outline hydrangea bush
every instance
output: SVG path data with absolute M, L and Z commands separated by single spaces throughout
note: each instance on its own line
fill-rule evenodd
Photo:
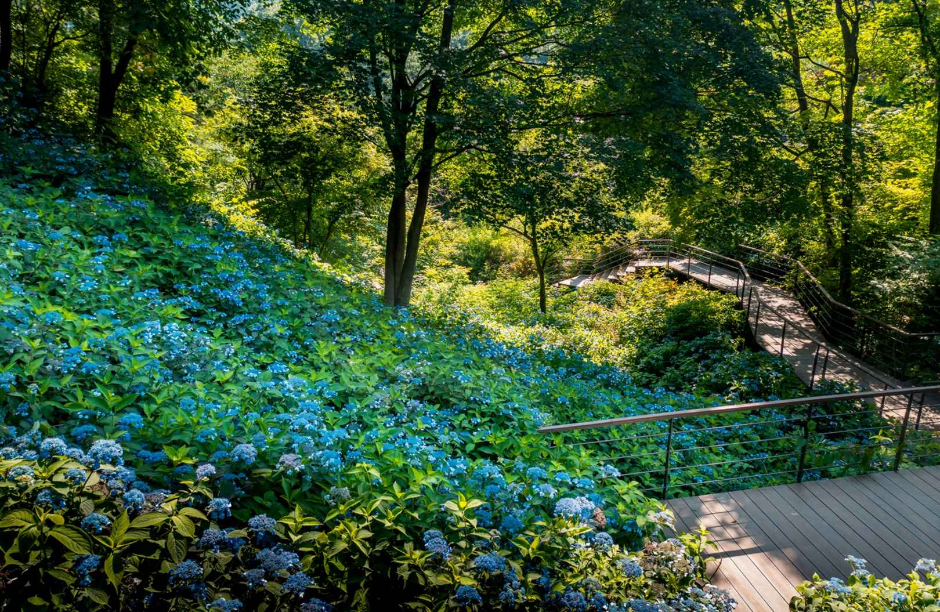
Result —
M 554 447 L 535 430 L 549 419 L 703 403 L 698 398 L 640 389 L 616 369 L 560 367 L 481 336 L 430 328 L 408 312 L 383 308 L 372 291 L 264 240 L 252 239 L 212 217 L 172 214 L 140 198 L 107 196 L 92 188 L 64 189 L 33 182 L 0 186 L 0 409 L 0 547 L 4 551 L 0 597 L 23 609 L 283 609 L 322 610 L 412 606 L 418 608 L 637 610 L 681 601 L 730 610 L 728 597 L 704 586 L 703 535 L 675 535 L 661 506 L 592 455 Z
M 853 569 L 847 581 L 838 578 L 822 579 L 817 575 L 812 579 L 797 587 L 799 595 L 791 601 L 790 608 L 795 611 L 844 612 L 868 612 L 873 610 L 899 612 L 935 612 L 940 609 L 940 576 L 935 559 L 920 559 L 908 577 L 895 582 L 886 578 L 879 578 L 866 569 L 866 560 L 850 556 L 845 559 Z

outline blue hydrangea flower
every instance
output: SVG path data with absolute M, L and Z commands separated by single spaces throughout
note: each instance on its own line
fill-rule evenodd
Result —
M 36 504 L 38 505 L 47 507 L 54 510 L 57 509 L 64 508 L 66 505 L 65 499 L 55 491 L 47 488 L 40 491 L 36 498 Z
M 425 532 L 423 537 L 425 549 L 432 553 L 431 558 L 434 559 L 439 558 L 446 561 L 450 557 L 452 550 L 444 538 L 442 533 L 437 530 L 429 530 Z
M 621 569 L 626 577 L 631 578 L 638 578 L 642 576 L 644 572 L 641 566 L 632 558 L 624 558 L 619 561 Z
M 454 594 L 454 599 L 457 604 L 463 606 L 468 606 L 482 603 L 482 598 L 479 593 L 474 587 L 467 585 L 459 585 Z
M 182 582 L 190 582 L 199 579 L 203 574 L 203 569 L 194 560 L 185 560 L 171 568 L 169 582 L 171 585 Z
M 257 451 L 252 444 L 238 444 L 231 452 L 230 456 L 233 461 L 243 463 L 246 465 L 251 465 L 256 459 L 257 455 Z
M 307 575 L 301 572 L 293 574 L 284 581 L 283 585 L 283 589 L 299 597 L 302 597 L 305 591 L 312 581 Z
M 920 572 L 925 574 L 936 573 L 937 565 L 935 560 L 926 558 L 920 558 L 915 567 L 915 571 Z
M 266 533 L 274 534 L 277 521 L 263 514 L 252 517 L 248 520 L 248 529 L 261 534 Z
M 522 521 L 513 515 L 506 515 L 503 519 L 500 525 L 500 531 L 505 535 L 511 537 L 515 536 L 524 529 L 524 525 Z
M 300 566 L 300 559 L 298 555 L 292 551 L 279 548 L 267 548 L 262 550 L 257 554 L 256 559 L 264 571 L 269 574 L 273 574 L 282 570 L 286 570 Z
M 591 518 L 596 507 L 594 503 L 584 497 L 577 497 L 573 498 L 562 498 L 556 503 L 554 511 L 554 516 L 561 516 L 571 519 L 577 519 L 581 521 L 586 521 Z
M 84 554 L 76 556 L 73 560 L 73 564 L 72 568 L 79 580 L 79 584 L 83 586 L 87 586 L 91 584 L 92 579 L 91 574 L 101 565 L 101 557 L 93 554 Z
M 481 571 L 492 574 L 505 570 L 506 562 L 502 556 L 494 553 L 487 553 L 476 557 L 473 562 L 473 567 L 475 571 Z
M 216 474 L 216 469 L 213 465 L 208 463 L 205 463 L 198 466 L 195 471 L 196 476 L 197 480 L 205 480 L 210 478 Z
M 92 513 L 82 519 L 81 526 L 85 531 L 97 534 L 101 534 L 111 526 L 111 520 L 106 515 L 99 513 Z
M 301 605 L 300 610 L 303 612 L 333 612 L 335 608 L 330 604 L 319 599 L 313 598 Z
M 265 585 L 267 581 L 265 578 L 264 570 L 260 569 L 251 569 L 243 573 L 243 576 L 247 582 L 248 589 L 252 589 L 259 588 Z
M 221 520 L 231 516 L 231 509 L 232 505 L 228 499 L 219 497 L 220 498 L 215 498 L 210 501 L 207 508 L 209 515 L 209 517 L 215 520 Z
M 593 539 L 593 543 L 598 549 L 603 550 L 607 550 L 614 545 L 613 539 L 608 533 L 604 532 L 600 532 L 595 535 Z
M 125 508 L 135 511 L 141 511 L 146 501 L 145 496 L 142 492 L 136 489 L 132 489 L 126 492 L 125 492 L 122 498 Z
M 94 442 L 87 454 L 94 462 L 93 469 L 99 469 L 102 463 L 118 466 L 123 465 L 123 449 L 116 441 L 103 439 Z
M 242 602 L 237 599 L 228 599 L 220 598 L 210 603 L 207 607 L 210 610 L 217 610 L 220 612 L 234 612 L 242 608 L 243 606 Z
M 56 437 L 54 438 L 47 438 L 42 441 L 40 445 L 40 457 L 45 458 L 49 458 L 53 456 L 64 456 L 68 449 L 67 444 L 61 439 Z
M 277 469 L 282 469 L 289 473 L 299 472 L 303 467 L 302 458 L 299 454 L 283 454 L 279 459 L 277 465 Z
M 121 417 L 118 424 L 119 428 L 127 430 L 135 430 L 139 429 L 143 426 L 144 422 L 143 418 L 139 414 L 133 413 L 127 413 Z

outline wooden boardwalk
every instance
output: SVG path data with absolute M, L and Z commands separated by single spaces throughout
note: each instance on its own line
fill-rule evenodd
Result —
M 788 601 L 797 594 L 795 586 L 814 575 L 846 578 L 851 569 L 845 558 L 850 555 L 867 559 L 870 572 L 896 580 L 909 573 L 920 558 L 940 559 L 940 467 L 927 467 L 851 477 L 675 499 L 667 503 L 676 515 L 678 531 L 690 531 L 704 525 L 715 545 L 712 555 L 717 559 L 709 568 L 713 584 L 732 591 L 740 611 L 775 612 L 788 610 Z
M 869 364 L 827 343 L 810 316 L 796 298 L 776 287 L 752 280 L 753 291 L 768 308 L 759 311 L 754 304 L 748 311 L 748 323 L 756 343 L 766 351 L 779 355 L 788 361 L 797 376 L 808 384 L 824 379 L 844 383 L 859 390 L 881 390 L 903 386 L 902 382 Z M 560 281 L 560 285 L 576 288 L 601 280 L 621 281 L 641 268 L 666 267 L 711 288 L 739 295 L 742 279 L 737 271 L 693 258 L 652 257 L 632 261 L 629 266 L 621 265 L 592 276 L 583 275 Z M 925 398 L 923 425 L 937 428 L 940 424 L 940 412 L 934 404 L 940 403 L 939 398 Z M 899 419 L 903 419 L 907 404 L 906 398 L 888 398 L 883 407 L 885 412 Z M 745 295 L 740 298 L 742 303 L 757 302 Z M 917 419 L 916 408 L 912 419 Z

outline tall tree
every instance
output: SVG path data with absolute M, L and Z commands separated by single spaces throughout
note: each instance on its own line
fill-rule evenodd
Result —
M 540 133 L 527 136 L 511 153 L 495 155 L 480 154 L 466 164 L 467 169 L 453 191 L 457 195 L 451 203 L 454 209 L 472 222 L 481 222 L 495 228 L 508 231 L 522 238 L 529 247 L 539 283 L 539 308 L 542 313 L 547 311 L 546 269 L 571 239 L 581 234 L 602 233 L 611 227 L 614 207 L 609 192 L 610 178 L 606 168 L 577 135 Z
M 10 67 L 12 48 L 12 22 L 11 18 L 12 4 L 12 0 L 0 0 L 0 73 L 5 73 L 9 71 Z
M 173 0 L 165 2 L 158 0 L 96 0 L 95 48 L 99 69 L 95 124 L 95 132 L 109 138 L 113 136 L 112 127 L 120 87 L 125 80 L 131 63 L 141 51 L 149 54 L 151 63 L 160 56 L 168 59 L 174 69 L 174 80 L 181 80 L 192 73 L 199 60 L 220 49 L 227 39 L 248 0 Z
M 536 106 L 519 104 L 521 92 L 534 89 L 550 70 L 548 60 L 554 39 L 567 20 L 578 13 L 578 2 L 569 0 L 499 0 L 485 4 L 453 0 L 385 0 L 361 3 L 342 0 L 299 0 L 294 4 L 326 32 L 325 58 L 347 76 L 346 86 L 355 93 L 358 105 L 381 129 L 382 143 L 392 162 L 392 194 L 386 227 L 384 300 L 388 305 L 403 306 L 409 305 L 423 225 L 427 210 L 432 179 L 440 165 L 469 150 L 489 148 L 504 133 L 521 124 L 520 118 Z M 409 196 L 413 194 L 411 216 L 408 220 Z
M 841 35 L 843 55 L 842 69 L 839 73 L 842 84 L 841 117 L 841 176 L 839 218 L 842 243 L 839 254 L 839 294 L 845 300 L 851 300 L 853 278 L 854 239 L 856 210 L 857 180 L 855 169 L 855 100 L 860 74 L 860 63 L 858 45 L 862 12 L 859 0 L 850 0 L 851 5 L 847 5 L 846 0 L 834 0 L 835 15 L 838 21 Z
M 929 3 L 925 0 L 910 0 L 921 42 L 920 51 L 930 74 L 933 78 L 936 128 L 934 141 L 933 168 L 931 183 L 928 232 L 933 235 L 940 235 L 940 40 L 940 8 L 935 1 Z

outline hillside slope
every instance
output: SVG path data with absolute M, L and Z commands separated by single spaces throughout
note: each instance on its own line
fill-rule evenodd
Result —
M 386 310 L 373 294 L 266 241 L 251 239 L 212 217 L 174 215 L 147 201 L 25 184 L 0 187 L 0 345 L 0 399 L 6 422 L 0 471 L 8 476 L 0 492 L 6 513 L 0 519 L 0 542 L 8 558 L 0 588 L 19 588 L 34 596 L 29 606 L 153 608 L 215 605 L 220 609 L 294 608 L 367 608 L 381 598 L 383 610 L 410 602 L 422 607 L 514 604 L 519 607 L 585 609 L 642 598 L 694 597 L 725 610 L 722 595 L 690 588 L 704 577 L 697 536 L 660 544 L 649 542 L 669 534 L 661 507 L 585 453 L 553 446 L 535 431 L 546 420 L 571 420 L 697 403 L 694 397 L 637 389 L 625 374 L 570 359 L 560 368 L 466 330 L 430 329 L 405 311 Z

